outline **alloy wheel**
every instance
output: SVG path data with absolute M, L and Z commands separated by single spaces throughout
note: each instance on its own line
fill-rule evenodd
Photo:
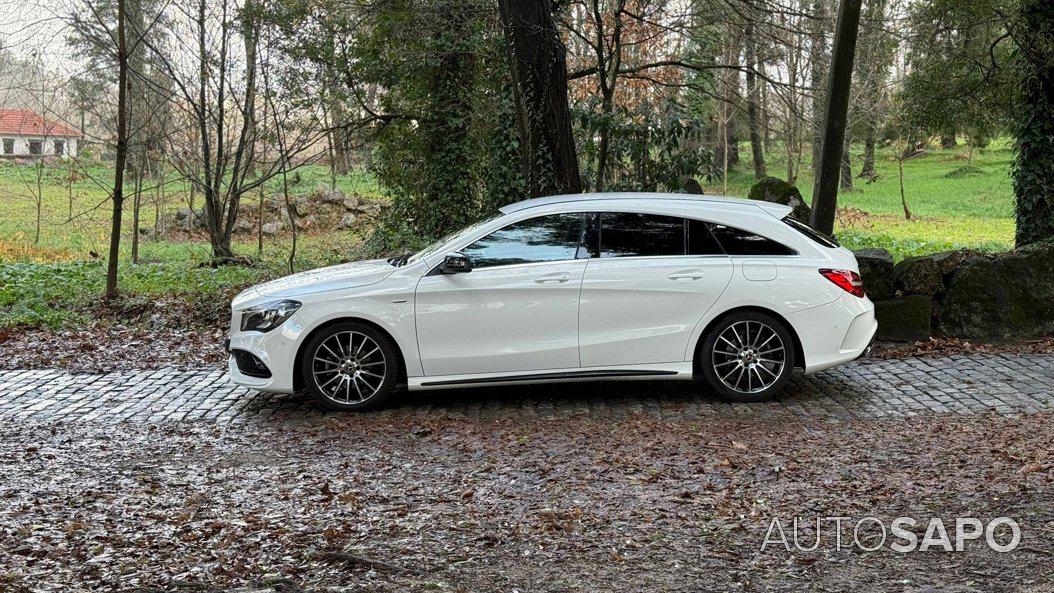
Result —
M 744 394 L 752 394 L 761 392 L 773 385 L 780 378 L 786 364 L 787 356 L 785 346 L 777 331 L 762 321 L 744 320 L 729 325 L 718 337 L 713 347 L 711 363 L 715 374 L 724 385 L 733 391 Z
M 385 381 L 388 364 L 382 349 L 375 340 L 360 332 L 354 331 L 343 331 L 331 335 L 321 343 L 313 354 L 312 367 L 312 377 L 318 389 L 327 398 L 339 404 L 351 404 L 365 402 L 378 393 Z

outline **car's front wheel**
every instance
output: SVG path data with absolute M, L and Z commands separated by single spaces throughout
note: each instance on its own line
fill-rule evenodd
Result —
M 374 409 L 382 405 L 392 393 L 398 376 L 399 357 L 389 337 L 368 324 L 351 321 L 330 325 L 312 337 L 306 345 L 301 362 L 301 371 L 304 385 L 322 406 L 335 410 L 358 411 Z
M 764 400 L 781 390 L 791 374 L 795 362 L 792 337 L 782 322 L 771 315 L 759 312 L 740 312 L 728 316 L 715 325 L 705 337 L 699 353 L 703 377 L 710 388 L 723 398 L 731 401 L 752 402 Z

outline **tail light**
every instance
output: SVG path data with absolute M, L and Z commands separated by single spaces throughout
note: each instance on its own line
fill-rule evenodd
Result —
M 847 292 L 857 297 L 863 298 L 865 293 L 861 277 L 857 272 L 848 270 L 826 269 L 820 269 L 819 273 L 832 282 Z

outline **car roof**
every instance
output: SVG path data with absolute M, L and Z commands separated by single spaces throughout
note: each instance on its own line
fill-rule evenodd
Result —
M 566 194 L 534 198 L 506 205 L 500 208 L 501 213 L 508 214 L 534 208 L 556 204 L 564 204 L 610 200 L 638 200 L 658 202 L 675 201 L 681 204 L 685 202 L 714 203 L 725 205 L 740 206 L 762 209 L 777 217 L 783 218 L 793 210 L 788 206 L 775 203 L 748 199 L 695 194 L 660 193 L 654 192 L 605 192 L 600 193 Z

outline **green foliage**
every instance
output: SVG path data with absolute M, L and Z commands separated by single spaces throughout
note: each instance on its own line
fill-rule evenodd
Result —
M 411 3 L 416 9 L 380 15 L 369 47 L 380 56 L 398 54 L 391 77 L 377 77 L 388 87 L 383 100 L 387 112 L 414 113 L 413 117 L 399 118 L 385 125 L 377 134 L 373 166 L 379 181 L 392 195 L 391 205 L 377 234 L 368 241 L 372 252 L 404 251 L 418 237 L 427 241 L 468 224 L 501 205 L 526 198 L 518 154 L 518 142 L 504 44 L 491 9 L 479 2 L 451 3 L 442 1 Z
M 898 233 L 880 232 L 871 232 L 852 228 L 848 229 L 836 229 L 836 235 L 840 244 L 848 249 L 883 248 L 891 253 L 895 261 L 900 261 L 907 258 L 947 251 L 967 248 L 985 252 L 999 252 L 1006 251 L 1007 247 L 1005 243 L 997 241 L 964 241 L 941 239 L 922 239 L 910 236 L 902 236 Z
M 82 324 L 95 313 L 105 282 L 105 266 L 99 260 L 51 264 L 20 263 L 0 265 L 0 327 L 22 326 L 59 328 Z M 156 264 L 125 265 L 121 267 L 119 280 L 125 300 L 137 297 L 180 297 L 198 302 L 205 307 L 226 307 L 231 288 L 251 284 L 260 278 L 260 269 L 229 266 L 216 268 L 195 266 L 177 262 Z
M 1020 78 L 1021 98 L 1015 113 L 1015 143 L 1016 157 L 1013 170 L 1017 223 L 1016 242 L 1019 246 L 1054 237 L 1054 4 L 1047 0 L 1024 0 L 1021 13 L 1022 21 L 1018 34 L 1017 72 Z
M 608 152 L 608 172 L 604 187 L 612 191 L 680 191 L 689 179 L 697 177 L 710 168 L 713 154 L 699 146 L 698 140 L 702 135 L 702 129 L 693 119 L 676 115 L 664 117 L 645 109 L 635 113 L 619 110 L 609 116 L 595 110 L 579 108 L 574 111 L 580 142 L 580 159 L 583 164 L 583 173 L 588 185 L 595 185 L 596 172 L 595 167 L 598 145 L 596 139 L 601 128 L 606 127 L 610 133 Z
M 1015 0 L 982 0 L 971 2 L 955 0 L 912 3 L 910 18 L 913 34 L 909 41 L 908 61 L 911 69 L 905 78 L 899 97 L 900 107 L 894 110 L 908 132 L 905 137 L 924 137 L 940 133 L 964 133 L 973 145 L 982 146 L 991 138 L 1008 129 L 1010 110 L 1016 88 L 1011 62 L 1012 42 L 1009 37 L 1003 15 L 1012 13 Z

